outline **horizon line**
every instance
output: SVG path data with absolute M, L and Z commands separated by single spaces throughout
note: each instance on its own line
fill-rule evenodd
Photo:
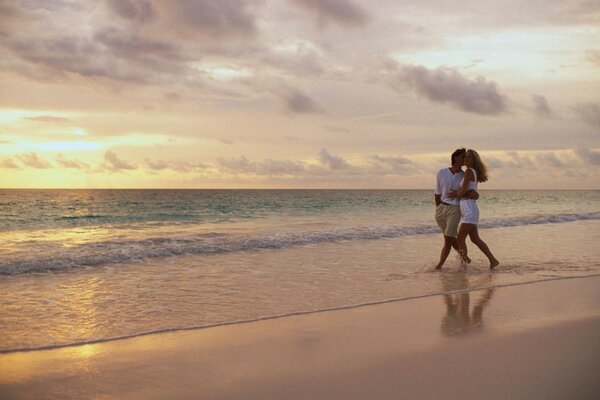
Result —
M 319 188 L 315 187 L 295 188 L 250 188 L 246 187 L 232 188 L 159 188 L 144 187 L 134 188 L 123 187 L 111 188 L 87 188 L 83 187 L 73 188 L 63 188 L 41 187 L 30 188 L 24 187 L 0 187 L 0 190 L 362 190 L 366 191 L 371 190 L 373 191 L 380 190 L 434 190 L 434 188 L 350 188 Z M 584 189 L 570 188 L 498 188 L 493 188 L 491 189 L 484 189 L 481 191 L 505 191 L 509 190 L 528 191 L 550 191 L 554 190 L 563 191 L 599 191 L 600 188 L 588 188 Z

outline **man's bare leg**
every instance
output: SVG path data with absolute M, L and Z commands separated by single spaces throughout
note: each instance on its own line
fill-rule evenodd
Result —
M 459 248 L 458 243 L 456 237 L 444 236 L 444 245 L 442 249 L 439 262 L 435 268 L 437 270 L 441 269 L 447 258 L 452 248 L 459 252 Z M 472 261 L 467 256 L 465 262 L 469 263 Z

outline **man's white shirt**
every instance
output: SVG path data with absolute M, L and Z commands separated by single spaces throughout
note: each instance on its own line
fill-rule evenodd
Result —
M 464 172 L 462 170 L 454 174 L 450 170 L 449 168 L 443 168 L 438 171 L 436 178 L 436 185 L 435 194 L 441 196 L 441 201 L 448 204 L 455 205 L 459 205 L 459 198 L 455 198 L 453 199 L 448 197 L 448 193 L 451 191 L 456 191 L 460 190 L 461 183 L 464 176 Z

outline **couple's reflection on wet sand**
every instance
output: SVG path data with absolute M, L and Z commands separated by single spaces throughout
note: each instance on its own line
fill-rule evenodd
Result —
M 489 288 L 472 292 L 465 291 L 458 293 L 447 294 L 443 295 L 443 298 L 446 309 L 446 315 L 442 317 L 441 330 L 444 335 L 454 337 L 474 333 L 481 332 L 483 328 L 483 312 L 486 306 L 488 306 L 491 301 L 495 288 Z M 463 274 L 455 274 L 455 276 L 443 279 L 444 292 L 453 291 L 466 290 L 474 285 L 470 285 L 467 276 Z M 471 306 L 472 301 L 475 303 Z

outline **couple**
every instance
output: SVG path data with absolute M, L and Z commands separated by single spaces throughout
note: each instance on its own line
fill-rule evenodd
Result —
M 472 242 L 488 257 L 490 264 L 490 269 L 494 269 L 499 264 L 498 260 L 494 257 L 486 243 L 478 235 L 479 210 L 476 201 L 479 197 L 477 190 L 478 183 L 487 181 L 487 169 L 481 160 L 479 155 L 475 150 L 462 148 L 456 150 L 451 156 L 451 167 L 438 170 L 435 194 L 435 201 L 436 207 L 435 218 L 444 235 L 444 245 L 441 252 L 440 260 L 435 269 L 441 269 L 452 248 L 458 251 L 464 266 L 472 261 L 468 256 L 465 237 L 469 236 Z M 465 171 L 461 170 L 463 165 L 467 167 Z

